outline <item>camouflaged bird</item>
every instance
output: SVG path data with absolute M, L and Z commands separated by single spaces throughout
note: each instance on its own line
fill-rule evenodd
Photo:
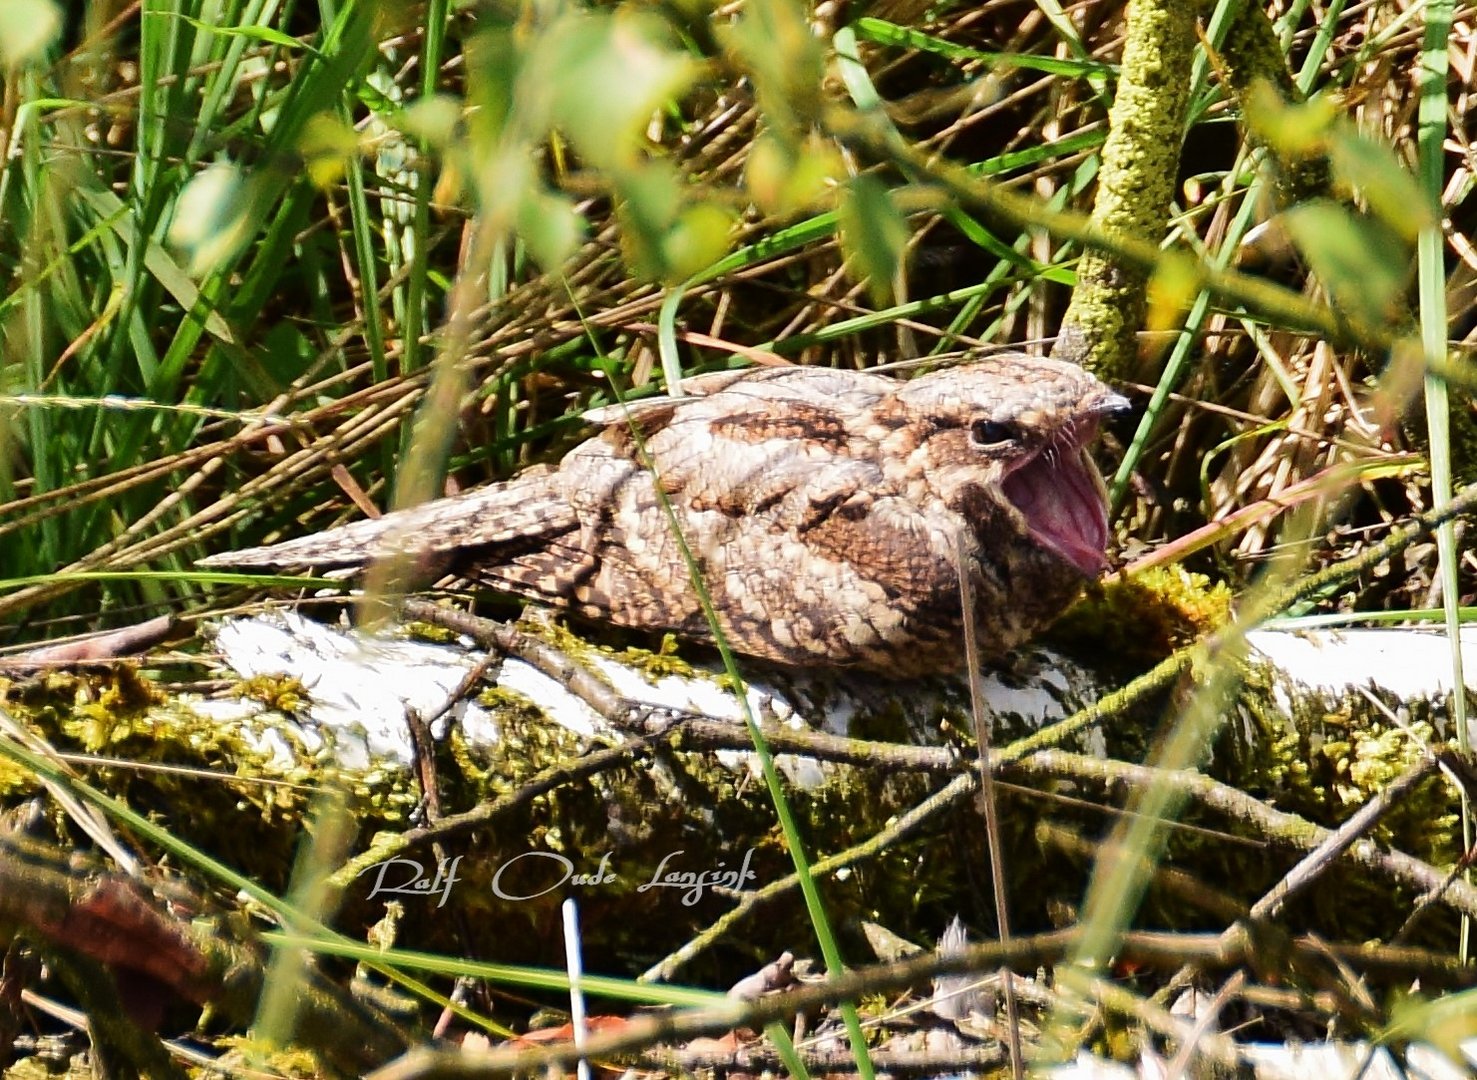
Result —
M 206 566 L 345 568 L 393 553 L 414 559 L 428 578 L 450 573 L 596 620 L 712 641 L 676 536 L 656 493 L 659 484 L 704 575 L 723 633 L 735 651 L 789 665 L 860 667 L 899 677 L 963 668 L 960 551 L 971 580 L 980 646 L 993 655 L 1014 648 L 1045 627 L 1103 565 L 1108 534 L 1103 483 L 1087 451 L 1103 415 L 1127 407 L 1128 402 L 1074 364 L 1004 354 L 900 382 L 874 373 L 801 367 L 726 372 L 687 380 L 684 395 L 598 410 L 587 418 L 604 429 L 551 467 L 538 467 L 502 483 L 292 541 L 210 557 Z

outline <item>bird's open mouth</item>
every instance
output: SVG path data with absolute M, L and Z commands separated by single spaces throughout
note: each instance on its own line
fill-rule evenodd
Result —
M 1091 433 L 1076 432 L 1078 437 L 1067 443 L 1043 449 L 1013 471 L 1004 479 L 1001 490 L 1023 517 L 1034 538 L 1086 575 L 1095 577 L 1104 567 L 1108 533 L 1106 490 L 1098 470 L 1088 454 L 1083 436 Z

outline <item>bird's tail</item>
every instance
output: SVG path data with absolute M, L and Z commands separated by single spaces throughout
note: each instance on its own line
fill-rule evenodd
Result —
M 574 512 L 558 490 L 552 476 L 546 473 L 490 486 L 284 542 L 216 554 L 199 561 L 197 565 L 208 568 L 283 569 L 354 569 L 381 558 L 397 556 L 444 566 L 459 562 L 458 556 L 470 551 L 567 530 L 575 524 Z

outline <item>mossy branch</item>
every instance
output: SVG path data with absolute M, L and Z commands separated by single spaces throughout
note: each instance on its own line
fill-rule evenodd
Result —
M 1091 222 L 1106 235 L 1134 237 L 1157 245 L 1167 230 L 1180 157 L 1196 39 L 1197 5 L 1174 0 L 1134 0 L 1127 7 L 1127 33 L 1120 80 L 1111 115 Z M 1096 247 L 1086 250 L 1078 266 L 1078 280 L 1053 353 L 1078 362 L 1106 380 L 1121 379 L 1129 373 L 1137 357 L 1137 334 L 1143 323 L 1148 277 L 1145 270 Z
M 1285 51 L 1265 10 L 1257 3 L 1246 2 L 1228 27 L 1221 52 L 1222 74 L 1245 114 L 1245 102 L 1253 87 L 1259 84 L 1270 85 L 1280 101 L 1289 105 L 1302 103 L 1306 97 L 1297 86 L 1288 65 Z M 1275 154 L 1270 147 L 1265 147 L 1273 164 L 1278 204 L 1284 207 L 1311 198 L 1328 196 L 1332 186 L 1331 166 L 1325 153 L 1293 158 Z M 1256 138 L 1255 130 L 1249 136 Z

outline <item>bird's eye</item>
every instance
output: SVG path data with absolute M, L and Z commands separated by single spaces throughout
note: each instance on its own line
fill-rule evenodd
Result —
M 1019 434 L 1017 427 L 1012 423 L 990 420 L 976 420 L 970 425 L 970 439 L 976 446 L 987 447 L 1015 440 Z

